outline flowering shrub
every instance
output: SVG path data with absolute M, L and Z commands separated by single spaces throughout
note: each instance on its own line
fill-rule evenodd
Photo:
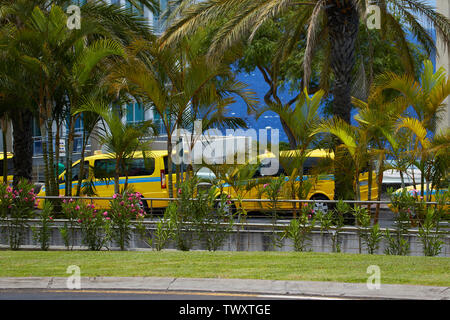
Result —
M 125 248 L 128 244 L 131 237 L 131 223 L 132 219 L 143 220 L 146 214 L 146 213 L 143 209 L 143 203 L 141 199 L 142 195 L 138 192 L 134 193 L 126 192 L 122 194 L 115 194 L 112 201 L 110 202 L 111 206 L 107 219 L 110 218 L 111 226 L 111 236 L 119 245 L 121 250 L 125 250 Z
M 75 230 L 78 224 L 78 211 L 80 207 L 81 202 L 80 200 L 76 200 L 69 198 L 71 199 L 63 199 L 61 208 L 63 216 L 63 218 L 69 220 L 66 222 L 64 222 L 64 226 L 59 230 L 63 239 L 65 245 L 68 250 L 74 249 L 73 248 L 75 237 Z
M 83 244 L 87 245 L 90 250 L 100 251 L 109 239 L 109 224 L 110 218 L 107 211 L 99 210 L 95 209 L 95 205 L 88 203 L 82 202 L 76 205 L 74 209 L 77 215 L 78 219 L 77 221 L 81 229 L 82 235 L 82 240 Z
M 6 221 L 7 229 L 9 236 L 10 249 L 16 250 L 20 247 L 28 220 L 33 217 L 34 213 L 33 210 L 35 205 L 37 205 L 36 200 L 36 196 L 34 192 L 34 186 L 25 180 L 21 180 L 15 188 L 8 186 L 2 185 L 0 192 L 1 204 L 0 206 L 1 214 Z
M 62 201 L 62 211 L 64 216 L 68 221 L 60 231 L 67 248 L 73 248 L 74 236 L 74 230 L 78 227 L 80 228 L 82 237 L 82 243 L 92 250 L 98 251 L 104 246 L 109 239 L 109 222 L 110 218 L 107 211 L 97 210 L 94 204 L 86 202 L 82 200 L 69 198 Z

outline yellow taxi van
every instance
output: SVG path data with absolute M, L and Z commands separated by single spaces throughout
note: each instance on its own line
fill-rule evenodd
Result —
M 128 177 L 127 184 L 133 191 L 141 193 L 144 198 L 169 198 L 168 186 L 167 151 L 149 151 L 145 155 L 141 152 L 136 152 L 128 165 Z M 89 185 L 93 186 L 95 193 L 97 197 L 111 197 L 114 193 L 114 182 L 115 160 L 111 154 L 98 153 L 85 158 L 83 182 L 90 181 Z M 264 199 L 261 189 L 268 179 L 279 177 L 283 173 L 288 180 L 288 173 L 282 166 L 283 161 L 279 161 L 271 152 L 258 156 L 260 164 L 252 179 L 261 180 L 255 186 L 243 195 L 243 199 Z M 308 200 L 316 200 L 316 208 L 324 211 L 328 210 L 329 205 L 319 200 L 334 200 L 334 178 L 332 174 L 320 174 L 317 178 L 307 197 Z M 310 150 L 303 168 L 303 180 L 312 179 L 311 172 L 318 164 L 320 160 L 328 157 L 333 158 L 333 154 L 323 150 Z M 368 172 L 360 174 L 360 191 L 362 200 L 367 200 L 368 190 Z M 72 165 L 72 194 L 75 195 L 80 169 L 80 159 Z M 151 203 L 143 201 L 145 209 L 149 208 L 162 209 L 168 206 L 168 202 L 163 200 L 152 200 Z M 275 175 L 264 177 L 262 167 L 271 165 L 273 160 L 278 162 L 278 169 Z M 269 207 L 267 202 L 263 204 L 255 202 L 244 202 L 243 205 L 246 210 L 251 211 Z M 226 194 L 235 199 L 237 195 L 232 187 L 223 182 L 219 192 Z M 60 195 L 65 195 L 65 170 L 59 177 L 59 187 Z M 95 205 L 100 208 L 109 208 L 109 200 L 96 200 Z M 295 151 L 281 151 L 280 159 L 284 158 L 295 157 Z M 374 173 L 372 187 L 372 200 L 377 197 L 376 179 Z M 280 203 L 280 209 L 292 209 L 292 203 Z M 281 192 L 280 199 L 292 199 L 288 192 Z M 126 180 L 125 176 L 121 176 L 119 183 L 123 189 Z M 176 195 L 175 182 L 175 166 L 173 166 L 174 195 Z M 45 196 L 45 189 L 43 187 L 37 196 Z M 294 183 L 299 183 L 301 178 L 297 177 Z M 39 208 L 43 207 L 43 201 L 39 202 Z
M 7 170 L 8 174 L 7 179 L 8 179 L 8 183 L 12 183 L 13 179 L 14 172 L 13 155 L 12 153 L 8 152 L 6 162 L 7 160 Z M 4 159 L 4 155 L 2 151 L 0 154 L 0 182 L 3 183 L 3 171 Z
M 322 149 L 308 150 L 303 167 L 303 180 L 311 180 L 312 186 L 305 200 L 316 200 L 315 205 L 315 210 L 321 210 L 325 212 L 332 206 L 325 202 L 319 200 L 334 200 L 334 190 L 335 186 L 333 174 L 313 174 L 314 170 L 318 167 L 319 163 L 327 158 L 333 159 L 335 154 Z M 292 171 L 282 165 L 287 165 L 289 161 L 298 156 L 298 150 L 280 151 L 279 158 L 275 157 L 272 153 L 268 152 L 257 157 L 260 164 L 255 173 L 253 178 L 262 181 L 254 183 L 254 187 L 244 193 L 243 199 L 267 199 L 263 192 L 264 184 L 270 179 L 278 178 L 282 173 L 287 181 Z M 361 200 L 368 200 L 368 179 L 369 175 L 367 171 L 360 174 L 360 188 Z M 269 208 L 269 202 L 259 202 L 243 201 L 242 206 L 248 211 L 264 209 Z M 275 161 L 278 167 L 276 174 L 263 177 L 261 168 L 273 166 Z M 376 199 L 378 195 L 378 190 L 376 180 L 376 173 L 372 172 L 372 181 L 371 200 Z M 227 184 L 224 185 L 224 193 L 230 194 L 231 198 L 237 198 L 235 190 Z M 281 190 L 279 199 L 293 199 L 293 195 L 287 190 Z M 278 208 L 289 210 L 293 209 L 293 204 L 288 202 L 278 202 Z M 300 183 L 300 176 L 296 176 L 294 182 L 297 188 Z
M 145 155 L 141 152 L 136 152 L 128 164 L 128 178 L 127 183 L 129 188 L 135 192 L 141 193 L 144 198 L 169 198 L 168 188 L 167 151 L 160 150 L 148 152 Z M 92 156 L 85 157 L 84 168 L 83 185 L 89 185 L 93 187 L 96 197 L 112 197 L 114 193 L 114 184 L 115 160 L 112 154 L 105 154 L 98 152 Z M 72 195 L 75 195 L 80 173 L 80 159 L 72 164 Z M 60 195 L 65 195 L 65 180 L 66 170 L 59 177 L 59 189 Z M 109 200 L 95 200 L 94 203 L 98 208 L 109 208 Z M 155 201 L 150 204 L 155 208 L 164 208 L 168 205 L 167 201 Z M 126 178 L 122 173 L 119 181 L 121 190 L 125 184 Z M 45 188 L 42 188 L 37 196 L 45 196 Z M 144 208 L 149 207 L 150 203 L 143 201 Z M 43 201 L 40 201 L 39 208 L 43 207 Z M 173 173 L 173 181 L 175 182 L 175 173 Z M 175 172 L 175 167 L 172 171 Z

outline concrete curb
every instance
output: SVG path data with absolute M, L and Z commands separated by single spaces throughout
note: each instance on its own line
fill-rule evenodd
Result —
M 101 289 L 116 290 L 146 290 L 169 291 L 191 291 L 214 292 L 247 293 L 274 295 L 297 295 L 368 299 L 368 298 L 387 299 L 443 300 L 450 300 L 450 287 L 404 285 L 382 284 L 380 289 L 369 290 L 365 284 L 357 283 L 302 281 L 266 280 L 240 279 L 217 279 L 195 278 L 168 278 L 146 277 L 81 277 L 81 290 Z M 27 278 L 12 277 L 8 278 L 0 278 L 0 289 L 68 289 L 66 283 L 68 278 L 60 277 L 33 277 Z

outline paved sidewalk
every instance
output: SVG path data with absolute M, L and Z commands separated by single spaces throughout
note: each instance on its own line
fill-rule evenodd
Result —
M 324 296 L 329 297 L 354 298 L 405 299 L 436 300 L 450 300 L 450 287 L 402 285 L 382 284 L 380 289 L 369 290 L 366 284 L 355 283 L 300 281 L 262 280 L 240 279 L 215 279 L 193 278 L 167 278 L 145 277 L 81 277 L 81 289 L 149 290 L 174 291 L 191 291 L 214 292 L 244 293 L 290 295 Z M 67 289 L 66 283 L 68 278 L 54 277 L 33 277 L 27 278 L 11 277 L 9 278 L 0 278 L 0 289 Z

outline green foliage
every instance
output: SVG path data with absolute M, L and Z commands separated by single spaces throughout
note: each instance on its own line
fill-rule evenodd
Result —
M 323 235 L 325 233 L 329 235 L 332 243 L 332 252 L 341 252 L 341 241 L 340 234 L 344 225 L 344 219 L 343 214 L 349 212 L 350 208 L 349 205 L 340 200 L 334 210 L 329 210 L 325 213 L 320 211 L 315 213 L 315 219 L 320 225 L 321 234 Z
M 423 247 L 423 252 L 425 256 L 435 256 L 440 254 L 444 243 L 442 240 L 442 234 L 440 234 L 440 228 L 441 214 L 433 208 L 428 208 L 428 210 L 424 220 L 419 227 L 419 237 L 422 243 Z
M 141 194 L 137 192 L 135 194 L 125 191 L 122 193 L 113 195 L 113 200 L 110 201 L 110 207 L 109 214 L 112 239 L 118 243 L 121 250 L 125 250 L 131 238 L 132 230 L 132 219 L 143 220 L 146 214 L 142 207 Z
M 102 249 L 110 239 L 112 235 L 112 232 L 110 224 L 110 218 L 107 211 L 101 212 L 95 209 L 95 205 L 78 199 L 76 200 L 70 198 L 69 200 L 63 199 L 62 209 L 64 216 L 68 219 L 69 223 L 65 223 L 64 227 L 60 231 L 67 248 L 73 248 L 75 231 L 78 227 L 81 231 L 82 243 L 87 246 L 89 250 L 98 251 Z
M 26 180 L 20 180 L 16 187 L 12 188 L 8 186 L 2 185 L 0 192 L 1 199 L 0 200 L 1 204 L 0 206 L 5 223 L 9 238 L 9 245 L 12 250 L 17 250 L 20 248 L 26 229 L 28 226 L 28 220 L 34 216 L 35 195 L 34 190 L 34 186 Z
M 34 241 L 36 241 L 40 243 L 41 250 L 47 251 L 49 247 L 51 234 L 51 230 L 50 226 L 53 221 L 52 212 L 53 214 L 53 205 L 49 202 L 45 202 L 42 210 L 38 213 L 38 217 L 40 221 L 40 227 L 32 227 L 33 237 Z
M 301 208 L 300 216 L 296 219 L 292 219 L 288 227 L 286 227 L 284 238 L 285 236 L 293 241 L 294 251 L 302 252 L 305 251 L 310 244 L 312 239 L 311 236 L 311 232 L 315 224 L 316 218 L 312 216 L 314 212 L 312 204 L 307 204 Z
M 391 200 L 392 209 L 394 212 L 394 230 L 392 231 L 386 229 L 387 246 L 384 253 L 391 255 L 406 255 L 409 253 L 410 247 L 408 236 L 408 229 L 410 228 L 412 215 L 415 207 L 415 199 L 405 190 L 399 193 L 393 193 L 391 189 L 389 189 L 388 194 Z
M 276 223 L 278 218 L 277 211 L 279 208 L 279 200 L 282 195 L 283 191 L 283 187 L 286 185 L 287 181 L 286 177 L 282 174 L 277 177 L 273 179 L 268 179 L 268 183 L 265 183 L 261 191 L 261 195 L 270 200 L 269 206 L 272 224 L 271 242 L 274 248 L 282 246 L 282 238 L 276 230 Z
M 375 224 L 369 228 L 369 233 L 363 238 L 367 247 L 368 252 L 369 254 L 373 254 L 379 249 L 379 245 L 381 241 L 383 238 L 383 234 L 378 223 Z
M 61 209 L 62 213 L 62 217 L 67 220 L 64 224 L 59 230 L 65 245 L 66 249 L 72 250 L 74 245 L 76 228 L 78 227 L 78 216 L 76 208 L 78 206 L 79 208 L 79 201 L 75 201 L 74 199 L 71 198 L 67 199 L 63 199 L 62 202 Z
M 173 215 L 173 211 L 176 210 L 176 204 L 172 201 L 166 209 L 163 217 L 159 219 L 156 225 L 156 229 L 148 235 L 148 231 L 144 224 L 143 225 L 143 220 L 139 220 L 136 227 L 142 238 L 147 244 L 158 251 L 161 251 L 165 246 L 174 236 L 174 228 L 173 221 L 169 218 Z

